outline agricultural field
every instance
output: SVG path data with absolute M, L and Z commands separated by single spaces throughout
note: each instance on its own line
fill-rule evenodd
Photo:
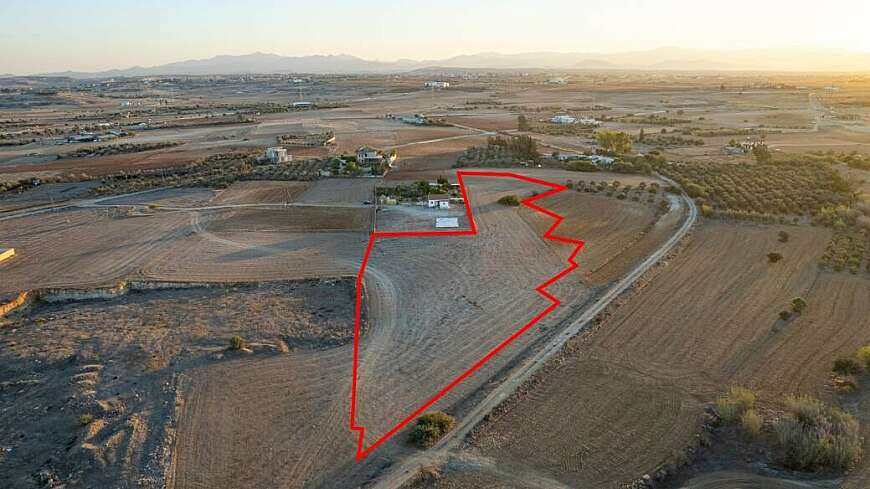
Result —
M 514 467 L 515 473 L 532 474 L 570 486 L 616 487 L 668 464 L 677 464 L 673 454 L 693 443 L 704 416 L 703 406 L 721 394 L 722 386 L 745 385 L 762 394 L 773 405 L 780 396 L 799 391 L 830 399 L 828 384 L 832 359 L 861 347 L 870 301 L 866 279 L 820 271 L 813 262 L 823 252 L 829 236 L 828 230 L 787 228 L 791 237 L 787 244 L 777 240 L 777 228 L 715 223 L 702 225 L 675 258 L 665 264 L 587 334 L 577 337 L 550 368 L 523 388 L 472 435 L 469 448 L 458 459 L 493 458 L 497 467 Z M 786 322 L 776 314 L 796 295 L 815 305 Z M 780 249 L 785 258 L 774 265 L 763 255 L 771 249 Z
M 852 416 L 869 450 L 868 372 L 854 352 L 870 343 L 870 193 L 867 76 L 820 78 L 803 74 L 572 71 L 568 73 L 444 70 L 450 89 L 424 89 L 431 72 L 380 75 L 246 75 L 122 78 L 93 84 L 68 78 L 0 77 L 0 247 L 17 250 L 0 271 L 0 474 L 9 487 L 298 488 L 690 487 L 865 488 L 870 472 L 867 455 L 845 469 L 783 469 L 776 428 L 789 416 L 790 395 L 808 394 Z M 519 203 L 551 188 L 503 176 L 464 178 L 477 235 L 401 236 L 396 232 L 436 230 L 436 217 L 457 218 L 457 232 L 472 228 L 455 186 L 449 210 L 419 204 L 457 182 L 456 170 L 515 173 L 565 187 L 526 206 Z M 736 386 L 751 390 L 758 438 L 743 437 L 745 411 L 735 424 L 723 407 Z M 399 155 L 383 175 L 347 169 L 361 146 Z M 557 113 L 599 120 L 601 127 L 549 124 Z M 379 197 L 404 184 L 422 190 L 394 204 Z M 271 162 L 264 151 L 284 147 L 293 161 Z M 402 123 L 415 113 L 439 122 L 433 125 Z M 503 346 L 502 342 L 529 322 L 532 327 Z

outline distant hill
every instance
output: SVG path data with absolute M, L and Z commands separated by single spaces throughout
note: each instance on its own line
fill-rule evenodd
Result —
M 678 48 L 659 48 L 650 50 L 613 53 L 575 53 L 537 52 L 513 54 L 485 53 L 462 55 L 440 60 L 401 60 L 389 62 L 373 61 L 347 55 L 284 56 L 257 52 L 252 54 L 235 56 L 223 55 L 206 59 L 181 61 L 152 67 L 135 67 L 97 72 L 72 72 L 47 73 L 43 76 L 65 76 L 75 78 L 99 78 L 133 76 L 241 74 L 250 73 L 304 73 L 327 74 L 356 73 L 397 73 L 433 67 L 479 69 L 526 69 L 575 70 L 579 69 L 662 70 L 695 71 L 699 70 L 786 71 L 870 71 L 870 54 L 839 49 L 801 49 L 797 48 L 722 50 L 715 51 Z

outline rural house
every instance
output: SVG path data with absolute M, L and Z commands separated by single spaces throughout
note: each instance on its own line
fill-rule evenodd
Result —
M 380 151 L 367 146 L 363 146 L 356 150 L 356 161 L 360 166 L 384 163 L 391 167 L 393 162 L 395 162 L 397 158 L 397 154 L 395 150 L 392 151 L 386 156 Z
M 361 165 L 366 164 L 378 163 L 382 162 L 384 158 L 382 154 L 377 150 L 367 146 L 364 146 L 357 149 L 356 153 L 356 157 L 357 163 Z
M 573 124 L 577 122 L 576 118 L 572 116 L 562 114 L 564 115 L 556 115 L 550 119 L 550 122 L 557 124 Z
M 437 194 L 428 194 L 427 199 L 428 208 L 450 209 L 450 198 L 448 194 L 435 193 Z
M 268 147 L 265 152 L 265 156 L 268 161 L 273 164 L 286 163 L 292 161 L 292 155 L 288 155 L 287 150 L 282 147 Z

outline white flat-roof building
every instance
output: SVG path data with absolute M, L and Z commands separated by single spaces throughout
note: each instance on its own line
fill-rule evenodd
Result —
M 429 88 L 444 89 L 449 88 L 450 85 L 449 82 L 443 81 L 428 81 L 424 83 L 425 88 Z
M 272 163 L 275 164 L 291 162 L 292 160 L 292 155 L 288 155 L 287 150 L 282 147 L 271 147 L 266 149 L 265 154 L 266 158 Z
M 583 158 L 591 161 L 598 166 L 603 167 L 608 167 L 615 162 L 615 158 L 601 155 L 590 155 Z
M 429 194 L 427 197 L 427 204 L 429 208 L 450 209 L 450 198 L 448 194 Z
M 564 115 L 556 115 L 549 120 L 553 123 L 560 124 L 573 124 L 577 122 L 577 118 L 572 116 L 562 114 Z
M 583 155 L 579 153 L 567 152 L 560 152 L 555 155 L 555 158 L 559 161 L 566 161 L 578 159 L 582 159 Z

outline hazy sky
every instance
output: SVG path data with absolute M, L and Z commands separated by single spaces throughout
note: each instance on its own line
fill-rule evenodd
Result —
M 21 74 L 68 70 L 92 71 L 141 65 L 146 66 L 223 54 L 245 54 L 258 51 L 287 55 L 328 54 L 349 54 L 375 60 L 430 59 L 488 51 L 511 53 L 534 51 L 599 52 L 645 49 L 666 46 L 698 48 L 804 47 L 835 47 L 870 52 L 870 0 L 693 0 L 463 0 L 417 1 L 395 0 L 232 0 L 110 0 L 4 0 L 0 12 L 0 72 Z

